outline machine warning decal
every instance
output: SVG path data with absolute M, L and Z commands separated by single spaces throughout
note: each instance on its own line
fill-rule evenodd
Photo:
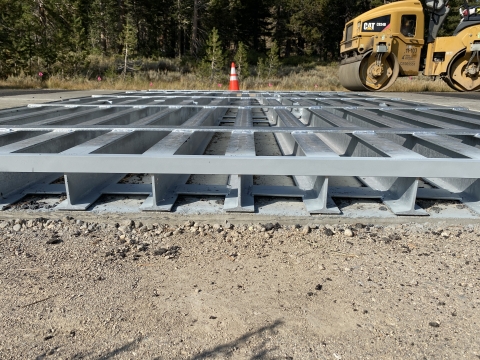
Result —
M 363 22 L 362 27 L 362 31 L 365 32 L 380 32 L 386 29 L 390 26 L 391 17 L 390 15 L 386 15 L 386 16 L 379 17 L 374 19 Z

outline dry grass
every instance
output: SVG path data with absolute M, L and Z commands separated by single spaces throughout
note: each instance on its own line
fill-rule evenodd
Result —
M 405 77 L 397 79 L 397 80 L 388 91 L 393 92 L 451 92 L 453 91 L 444 81 L 439 78 L 433 80 L 427 77 L 423 76 L 419 76 L 417 77 Z
M 39 77 L 27 76 L 23 75 L 0 81 L 0 88 L 30 89 L 35 88 L 77 90 L 89 90 L 93 89 L 112 90 L 124 90 L 155 89 L 178 90 L 184 89 L 201 90 L 223 90 L 228 89 L 228 74 L 220 80 L 213 82 L 190 73 L 182 73 L 178 71 L 158 70 L 147 70 L 138 72 L 124 79 L 120 76 L 103 77 L 100 81 L 89 79 L 85 77 L 67 78 L 57 75 L 52 76 L 42 82 Z M 271 79 L 263 79 L 251 76 L 240 81 L 241 90 L 300 91 L 346 91 L 339 83 L 338 74 L 338 65 L 312 66 L 308 70 L 301 67 L 284 67 L 280 69 L 279 76 Z M 440 79 L 433 81 L 423 76 L 401 78 L 388 90 L 394 92 L 420 92 L 437 91 L 444 92 L 452 90 Z

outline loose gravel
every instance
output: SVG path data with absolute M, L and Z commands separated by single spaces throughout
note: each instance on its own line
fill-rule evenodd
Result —
M 361 223 L 347 225 L 311 224 L 307 225 L 207 223 L 188 221 L 181 225 L 175 225 L 127 220 L 117 223 L 86 222 L 69 217 L 61 219 L 21 219 L 0 221 L 0 340 L 0 359 L 202 359 L 206 358 L 227 359 L 480 359 L 480 272 L 479 225 L 448 226 L 434 223 L 389 225 Z

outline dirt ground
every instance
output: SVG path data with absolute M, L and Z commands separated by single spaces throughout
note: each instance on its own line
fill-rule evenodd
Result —
M 182 225 L 154 224 L 124 220 L 120 223 L 88 223 L 68 217 L 60 220 L 32 219 L 0 222 L 0 355 L 1 359 L 407 359 L 480 359 L 480 225 L 443 226 L 438 224 L 416 224 L 378 225 L 363 223 L 348 225 L 313 224 L 306 226 L 274 224 L 186 223 Z

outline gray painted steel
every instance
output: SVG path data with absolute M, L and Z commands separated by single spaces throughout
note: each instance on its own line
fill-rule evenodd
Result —
M 139 195 L 147 197 L 139 209 L 146 211 L 172 211 L 179 195 L 223 196 L 225 212 L 255 212 L 255 196 L 297 197 L 301 199 L 310 214 L 341 214 L 333 198 L 364 198 L 379 199 L 396 215 L 429 215 L 417 205 L 417 199 L 458 200 L 480 214 L 480 114 L 467 109 L 421 105 L 396 98 L 377 98 L 355 93 L 267 92 L 152 91 L 98 96 L 24 107 L 11 111 L 0 111 L 0 210 L 30 194 L 67 194 L 67 199 L 57 206 L 56 210 L 87 210 L 102 194 Z M 258 156 L 261 134 L 273 136 L 279 153 L 271 156 Z M 293 185 L 267 185 L 254 182 L 256 176 L 290 176 Z M 228 175 L 224 183 L 198 184 L 190 183 L 191 175 Z M 224 134 L 226 145 L 220 153 L 205 153 L 216 134 Z M 129 174 L 150 174 L 151 184 L 129 184 L 121 181 Z M 332 177 L 354 178 L 348 185 L 331 185 Z

